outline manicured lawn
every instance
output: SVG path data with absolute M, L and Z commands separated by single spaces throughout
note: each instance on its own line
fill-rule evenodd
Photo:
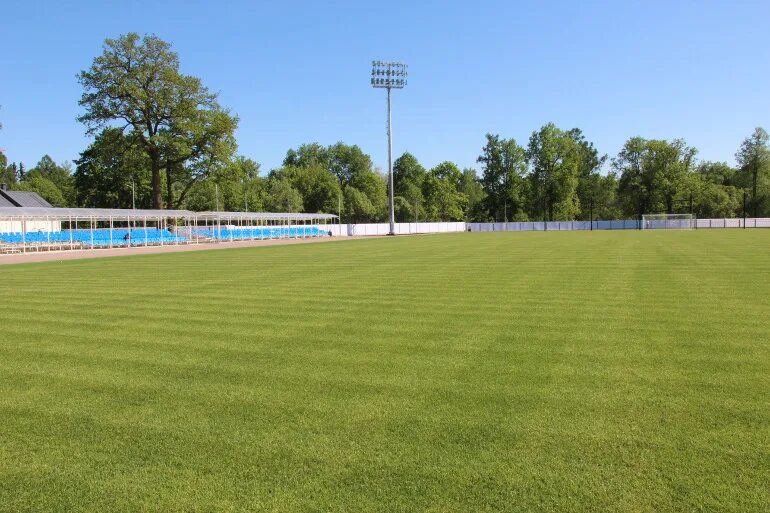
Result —
M 460 511 L 767 511 L 770 506 L 770 230 L 458 234 L 131 257 L 0 267 L 0 511 Z

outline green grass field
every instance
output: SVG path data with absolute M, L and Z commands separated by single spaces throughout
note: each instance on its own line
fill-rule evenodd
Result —
M 113 258 L 0 267 L 0 511 L 459 511 L 768 511 L 770 503 L 770 230 L 460 234 Z

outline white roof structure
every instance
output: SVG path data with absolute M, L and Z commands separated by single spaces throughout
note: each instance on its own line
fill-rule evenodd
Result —
M 204 219 L 217 220 L 221 219 L 244 220 L 272 220 L 295 221 L 324 220 L 337 219 L 336 215 L 320 213 L 280 213 L 258 212 L 194 212 L 194 217 L 198 219 Z
M 17 220 L 26 219 L 68 220 L 72 219 L 117 220 L 139 220 L 148 218 L 155 219 L 241 220 L 309 221 L 335 219 L 336 215 L 320 213 L 279 213 L 257 212 L 195 212 L 187 210 L 114 209 L 84 208 L 6 207 L 0 207 L 0 219 Z

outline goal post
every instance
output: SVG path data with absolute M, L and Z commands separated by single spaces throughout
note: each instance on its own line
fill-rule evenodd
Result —
M 648 215 L 643 215 L 642 218 L 641 228 L 644 230 L 655 229 L 693 229 L 696 227 L 694 214 L 650 214 Z

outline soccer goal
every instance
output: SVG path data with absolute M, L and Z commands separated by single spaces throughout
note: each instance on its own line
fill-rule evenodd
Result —
M 643 230 L 648 229 L 695 229 L 695 217 L 691 214 L 653 214 L 651 215 L 643 215 L 641 226 Z

